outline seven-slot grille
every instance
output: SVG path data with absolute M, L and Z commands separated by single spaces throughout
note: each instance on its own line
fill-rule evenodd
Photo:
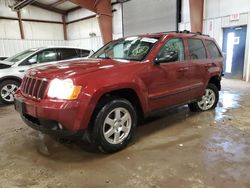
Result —
M 20 89 L 23 94 L 36 99 L 43 99 L 45 96 L 45 90 L 46 90 L 48 85 L 48 81 L 45 79 L 36 78 L 28 77 L 24 77 L 24 78 L 21 85 Z

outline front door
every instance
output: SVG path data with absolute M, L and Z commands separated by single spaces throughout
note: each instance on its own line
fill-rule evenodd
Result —
M 247 27 L 245 26 L 240 26 L 242 27 L 229 28 L 225 28 L 223 32 L 223 52 L 225 57 L 224 68 L 225 77 L 227 78 L 236 79 L 243 79 L 244 59 L 245 55 L 245 51 L 246 37 Z
M 149 105 L 151 110 L 154 110 L 186 102 L 189 98 L 189 92 L 190 88 L 189 84 L 190 80 L 190 72 L 192 72 L 190 69 L 190 62 L 185 61 L 184 46 L 183 40 L 179 38 L 174 38 L 167 41 L 160 51 L 156 59 L 157 64 L 156 64 L 151 67 L 150 74 L 152 74 L 154 78 L 153 80 L 148 82 Z

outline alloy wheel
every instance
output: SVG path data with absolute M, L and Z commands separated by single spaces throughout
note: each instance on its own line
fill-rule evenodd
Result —
M 16 91 L 18 88 L 18 86 L 13 84 L 8 84 L 4 86 L 1 90 L 1 98 L 7 102 L 13 102 L 14 100 L 14 95 Z
M 208 110 L 213 107 L 214 104 L 216 100 L 216 97 L 214 91 L 211 89 L 207 88 L 205 92 L 205 94 L 202 98 L 202 100 L 198 102 L 198 104 L 199 108 L 205 111 L 206 110 Z
M 130 132 L 132 124 L 132 119 L 130 114 L 129 111 L 124 108 L 119 107 L 112 110 L 107 116 L 104 121 L 103 132 L 103 134 L 107 142 L 111 144 L 118 144 L 124 141 L 128 136 Z

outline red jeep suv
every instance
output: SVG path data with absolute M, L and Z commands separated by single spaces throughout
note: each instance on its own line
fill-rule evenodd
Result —
M 170 33 L 151 34 L 129 37 L 112 41 L 93 54 L 90 59 L 73 61 L 34 69 L 28 72 L 15 96 L 15 108 L 20 113 L 23 120 L 29 126 L 46 134 L 68 137 L 79 135 L 86 135 L 91 144 L 103 152 L 113 152 L 123 149 L 129 142 L 134 134 L 139 119 L 147 116 L 159 110 L 180 105 L 188 104 L 191 111 L 206 111 L 215 108 L 218 103 L 223 59 L 222 54 L 214 39 L 200 33 L 180 32 L 168 32 Z

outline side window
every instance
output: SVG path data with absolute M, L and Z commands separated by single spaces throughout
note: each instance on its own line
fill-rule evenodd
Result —
M 61 60 L 64 60 L 71 59 L 79 57 L 79 56 L 76 50 L 74 49 L 68 49 L 64 48 L 66 49 L 61 49 Z
M 85 50 L 77 50 L 78 56 L 81 57 L 85 57 L 89 56 L 90 52 L 91 51 Z
M 48 62 L 57 61 L 57 53 L 55 49 L 46 49 L 48 50 L 44 50 L 38 54 L 37 61 L 39 63 L 44 63 Z
M 210 54 L 210 57 L 214 58 L 218 58 L 222 57 L 220 52 L 216 44 L 212 41 L 207 40 L 206 42 L 209 54 Z
M 32 56 L 27 59 L 18 66 L 20 66 L 33 65 L 37 63 L 37 59 L 38 55 L 36 54 Z
M 26 62 L 27 65 L 36 64 L 37 62 L 37 55 L 38 54 L 34 55 L 28 59 L 27 60 L 27 64 Z
M 203 43 L 202 40 L 198 39 L 188 39 L 188 44 L 190 56 L 190 59 L 194 59 L 192 60 L 199 59 L 205 59 L 207 58 L 206 53 L 206 51 Z
M 167 62 L 172 62 L 181 61 L 185 60 L 184 49 L 184 47 L 182 39 L 178 38 L 173 38 L 175 39 L 171 39 L 163 46 L 158 55 L 157 58 L 158 61 Z

